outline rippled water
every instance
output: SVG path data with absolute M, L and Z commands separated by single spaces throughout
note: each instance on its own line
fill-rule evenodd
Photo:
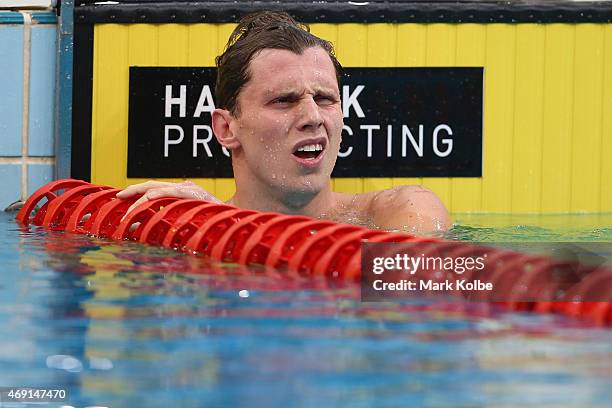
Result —
M 562 214 L 556 215 L 503 215 L 457 214 L 453 217 L 456 225 L 446 236 L 446 238 L 482 242 L 541 241 L 564 242 L 571 241 L 586 242 L 590 241 L 607 242 L 612 242 L 612 213 L 597 214 L 571 215 Z
M 68 389 L 72 406 L 161 407 L 297 406 L 302 407 L 605 407 L 612 399 L 612 331 L 560 316 L 509 314 L 481 305 L 424 300 L 401 303 L 360 303 L 358 286 L 282 275 L 268 271 L 224 265 L 211 265 L 198 258 L 136 244 L 119 244 L 93 238 L 17 227 L 10 214 L 0 214 L 0 386 L 30 386 Z M 480 241 L 551 240 L 612 240 L 612 216 L 561 216 L 522 218 L 459 215 L 449 238 Z

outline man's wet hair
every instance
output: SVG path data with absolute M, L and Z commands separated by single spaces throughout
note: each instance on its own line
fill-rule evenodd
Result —
M 331 43 L 316 36 L 311 33 L 308 25 L 296 21 L 287 12 L 261 11 L 244 16 L 231 34 L 223 53 L 216 58 L 217 71 L 216 92 L 217 107 L 228 110 L 235 116 L 239 115 L 238 96 L 241 90 L 250 79 L 249 64 L 253 57 L 263 49 L 274 49 L 287 50 L 300 55 L 307 49 L 313 47 L 321 47 L 328 53 L 335 68 L 337 78 L 339 83 L 342 70 L 342 68 L 336 57 Z

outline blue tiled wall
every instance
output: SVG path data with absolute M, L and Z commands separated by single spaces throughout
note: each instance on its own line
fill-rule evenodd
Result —
M 0 186 L 0 211 L 16 200 L 25 199 L 30 194 L 44 184 L 52 180 L 54 176 L 55 84 L 57 51 L 56 46 L 57 31 L 55 12 L 22 12 L 0 11 Z M 29 58 L 30 69 L 28 73 L 29 85 L 29 93 L 24 96 L 24 54 L 24 47 L 29 47 Z M 28 106 L 28 126 L 24 130 L 22 125 L 24 101 Z M 28 148 L 22 157 L 22 139 L 24 135 Z M 35 24 L 23 26 L 28 13 Z M 31 42 L 27 43 L 25 34 L 29 28 Z M 22 182 L 23 175 L 27 178 Z
M 21 192 L 21 165 L 17 164 L 0 164 L 0 180 L 2 180 L 2 187 L 0 190 L 0 211 L 10 204 L 20 199 L 21 197 L 20 190 Z
M 23 26 L 4 25 L 0 24 L 0 88 L 2 97 L 0 99 L 0 156 L 21 156 L 23 89 L 22 77 L 23 73 Z
M 43 185 L 53 180 L 54 174 L 54 166 L 50 164 L 29 164 L 28 167 L 28 190 L 27 195 L 31 194 Z
M 56 48 L 56 27 L 48 25 L 32 26 L 31 41 L 30 87 L 29 124 L 29 156 L 53 156 L 54 152 L 53 138 L 54 134 L 54 115 Z

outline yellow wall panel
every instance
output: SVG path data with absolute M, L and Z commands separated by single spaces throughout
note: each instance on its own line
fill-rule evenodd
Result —
M 128 36 L 128 64 L 131 66 L 141 66 L 158 65 L 158 27 L 151 25 L 142 25 L 138 24 L 128 26 L 127 34 Z
M 425 66 L 427 51 L 427 25 L 423 24 L 399 24 L 396 33 L 398 43 L 398 47 L 396 55 L 396 61 L 398 66 L 403 67 L 414 67 Z
M 364 188 L 364 180 L 360 178 L 337 178 L 333 180 L 333 184 L 334 191 L 343 192 L 361 192 L 365 191 Z
M 196 179 L 190 180 L 197 184 L 204 189 L 214 195 L 216 195 L 216 179 L 212 178 L 203 178 L 199 179 Z M 219 198 L 225 201 L 226 200 L 230 198 L 227 198 L 224 199 L 220 197 L 217 198 Z
M 113 186 L 121 186 L 125 184 L 126 176 L 127 150 L 128 75 L 128 26 L 116 24 L 104 24 L 96 27 L 96 34 L 94 38 L 94 64 L 93 71 L 94 81 L 92 103 L 93 116 L 92 121 L 92 151 L 91 178 L 93 183 L 107 184 Z M 109 165 L 109 158 L 113 158 L 113 165 Z
M 379 23 L 367 25 L 367 42 L 368 46 L 366 50 L 366 63 L 368 67 L 379 67 L 396 66 L 397 40 L 397 26 L 393 24 Z
M 188 62 L 189 36 L 188 26 L 185 24 L 160 24 L 158 27 L 158 64 L 161 66 L 185 66 Z
M 543 83 L 544 87 L 542 145 L 541 170 L 542 168 L 541 205 L 542 212 L 568 212 L 570 208 L 571 184 L 571 135 L 573 119 L 571 114 L 573 107 L 573 86 L 574 26 L 567 24 L 551 24 L 546 26 L 545 60 Z
M 192 24 L 188 26 L 188 65 L 193 66 L 207 66 L 214 67 L 217 54 L 217 45 L 218 41 L 216 25 L 212 25 L 208 26 L 203 24 Z
M 358 192 L 407 184 L 421 184 L 434 190 L 452 211 L 525 213 L 583 211 L 612 211 L 612 131 L 612 24 L 312 24 L 312 32 L 334 42 L 340 62 L 347 67 L 484 66 L 483 172 L 482 179 L 460 178 L 369 178 L 335 179 L 332 183 L 335 190 Z M 92 128 L 92 182 L 122 186 L 142 180 L 126 178 L 128 101 L 128 71 L 130 65 L 153 66 L 213 66 L 215 57 L 222 51 L 235 24 L 99 24 L 94 29 L 94 74 Z M 196 179 L 195 182 L 224 199 L 233 195 L 235 187 L 232 179 Z M 110 166 L 108 156 L 114 159 Z
M 338 25 L 324 24 L 310 24 L 310 32 L 319 37 L 331 42 L 335 49 L 337 49 L 338 35 Z
M 363 178 L 363 191 L 370 191 L 386 189 L 394 187 L 392 178 Z
M 214 195 L 220 199 L 226 201 L 234 195 L 235 191 L 235 184 L 233 179 L 217 178 L 219 179 L 215 179 L 215 184 Z
M 456 37 L 457 25 L 453 24 L 447 24 L 438 23 L 434 24 L 426 25 L 427 35 L 426 62 L 427 66 L 452 66 L 454 63 L 456 51 Z
M 600 210 L 603 212 L 612 212 L 612 108 L 612 25 L 605 26 L 604 41 L 603 85 L 602 98 L 602 107 L 603 111 L 602 118 L 601 151 L 600 156 L 601 166 L 600 189 L 601 193 L 600 202 Z
M 232 32 L 236 26 L 236 24 L 226 23 L 221 24 L 217 24 L 210 27 L 212 28 L 216 28 L 216 35 L 217 43 L 216 41 L 217 47 L 216 54 L 219 55 L 224 51 L 229 37 Z
M 514 127 L 513 143 L 512 212 L 518 212 L 529 213 L 538 212 L 540 208 L 541 162 L 542 107 L 544 72 L 544 32 L 539 26 L 531 24 L 521 24 L 517 26 L 516 40 L 517 44 L 516 53 Z
M 574 117 L 572 141 L 572 171 L 571 186 L 572 190 L 571 205 L 571 211 L 598 211 L 599 207 L 601 130 L 602 118 L 601 108 L 603 79 L 603 30 L 601 25 L 589 24 L 576 25 L 575 51 L 574 100 Z M 609 152 L 605 157 L 610 157 Z
M 337 43 L 336 48 L 337 56 L 342 65 L 346 67 L 355 67 L 364 66 L 367 62 L 364 50 L 368 47 L 367 26 L 363 24 L 358 24 L 350 23 L 348 24 L 342 24 L 338 26 L 337 37 Z
M 516 38 L 516 26 L 508 24 L 493 24 L 487 25 L 486 34 L 486 54 L 484 96 L 483 162 L 483 174 L 482 211 L 505 213 L 511 212 L 512 196 L 512 159 L 514 124 L 515 62 Z

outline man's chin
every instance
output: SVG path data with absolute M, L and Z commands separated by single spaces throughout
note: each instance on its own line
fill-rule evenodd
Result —
M 310 201 L 328 186 L 328 184 L 319 180 L 302 180 L 295 183 L 288 183 L 285 185 L 279 187 L 285 197 L 291 197 L 291 200 L 304 201 Z

